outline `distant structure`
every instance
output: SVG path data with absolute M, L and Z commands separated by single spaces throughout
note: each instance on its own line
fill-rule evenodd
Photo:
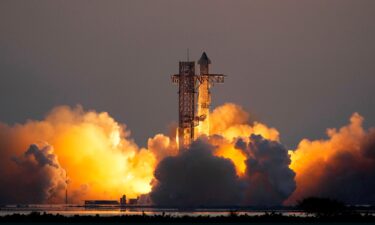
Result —
M 85 200 L 84 205 L 85 207 L 90 208 L 109 207 L 118 207 L 119 203 L 118 201 L 112 200 Z
M 209 74 L 209 64 L 211 64 L 211 60 L 207 56 L 207 55 L 204 51 L 198 63 L 200 66 L 200 75 L 195 75 L 195 61 L 179 61 L 179 74 L 172 75 L 172 82 L 178 84 L 179 88 L 179 99 L 178 104 L 179 120 L 177 132 L 178 144 L 179 148 L 182 149 L 187 148 L 197 136 L 202 134 L 209 135 L 209 109 L 211 101 L 210 90 L 211 86 L 215 83 L 224 83 L 224 74 Z M 198 98 L 198 107 L 196 107 Z M 197 126 L 197 132 L 194 131 Z M 198 91 L 198 96 L 196 95 Z M 196 110 L 198 108 L 198 113 Z
M 68 203 L 68 184 L 69 182 L 67 172 L 66 174 L 65 181 L 66 185 L 65 194 L 65 205 L 69 204 Z
M 129 205 L 137 205 L 138 203 L 138 198 L 130 198 L 129 201 Z
M 69 204 L 68 203 L 68 190 L 66 186 L 65 195 L 65 205 Z
M 142 206 L 151 206 L 153 204 L 151 199 L 150 194 L 143 194 L 139 196 L 137 200 L 137 205 Z
M 126 195 L 123 195 L 120 199 L 120 206 L 125 206 L 127 203 L 126 199 Z

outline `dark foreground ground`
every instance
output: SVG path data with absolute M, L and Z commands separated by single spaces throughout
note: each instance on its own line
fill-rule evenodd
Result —
M 80 215 L 68 217 L 60 215 L 55 215 L 44 213 L 32 213 L 25 215 L 16 214 L 0 217 L 0 223 L 3 224 L 121 224 L 192 224 L 227 224 L 240 223 L 263 224 L 347 224 L 375 224 L 375 216 L 368 214 L 363 215 L 350 213 L 335 215 L 312 215 L 304 217 L 296 216 L 286 216 L 276 213 L 266 213 L 263 215 L 258 216 L 238 215 L 234 212 L 230 212 L 227 216 L 219 216 L 215 217 L 205 216 L 184 216 L 178 217 L 167 215 L 133 215 L 111 216 L 78 216 Z

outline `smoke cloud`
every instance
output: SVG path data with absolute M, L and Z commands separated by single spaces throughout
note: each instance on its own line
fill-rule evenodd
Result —
M 174 140 L 169 137 L 162 134 L 158 134 L 153 137 L 154 138 L 149 138 L 148 141 L 148 150 L 152 152 L 156 158 L 158 162 L 162 160 L 164 158 L 168 156 L 174 156 L 178 154 L 178 148 L 175 140 Z
M 236 173 L 233 163 L 229 159 L 213 156 L 214 147 L 205 140 L 198 140 L 192 144 L 190 148 L 175 156 L 165 158 L 160 162 L 155 171 L 155 176 L 157 183 L 153 188 L 151 195 L 152 200 L 158 205 L 191 207 L 204 206 L 220 206 L 237 205 L 241 198 L 241 183 Z
M 225 104 L 214 109 L 210 116 L 210 133 L 213 135 L 219 135 L 225 138 L 230 141 L 234 139 L 243 138 L 248 138 L 252 134 L 262 135 L 266 139 L 279 141 L 279 132 L 274 128 L 270 128 L 266 126 L 266 125 L 256 121 L 251 122 L 249 113 L 246 112 L 241 106 L 231 103 L 225 103 Z
M 246 172 L 244 178 L 247 182 L 245 198 L 245 205 L 281 205 L 285 199 L 286 199 L 292 194 L 296 187 L 295 181 L 294 180 L 295 174 L 289 167 L 291 161 L 286 148 L 278 142 L 265 139 L 261 136 L 252 134 L 250 137 L 250 142 L 247 143 L 241 140 L 237 141 L 236 147 L 242 150 L 247 155 L 246 164 Z
M 159 134 L 149 139 L 147 148 L 139 148 L 130 137 L 130 133 L 124 125 L 119 124 L 105 112 L 86 111 L 80 106 L 73 108 L 62 106 L 55 108 L 41 121 L 28 121 L 24 124 L 8 125 L 0 123 L 0 161 L 2 192 L 0 203 L 19 202 L 48 203 L 63 202 L 66 185 L 65 180 L 69 179 L 68 189 L 70 202 L 78 203 L 85 199 L 115 199 L 124 194 L 130 198 L 149 193 L 156 204 L 186 206 L 209 206 L 255 204 L 276 204 L 281 202 L 289 192 L 292 186 L 286 172 L 274 172 L 288 166 L 288 159 L 279 160 L 279 158 L 286 157 L 285 150 L 279 143 L 278 131 L 258 122 L 249 123 L 249 115 L 239 106 L 229 103 L 215 109 L 210 117 L 212 136 L 198 139 L 189 150 L 178 153 L 175 138 Z M 272 194 L 262 194 L 261 189 L 268 187 Z M 40 143 L 42 140 L 50 145 L 32 145 L 29 149 L 30 143 Z M 37 194 L 28 195 L 29 190 Z M 267 165 L 275 163 L 272 168 Z M 281 176 L 285 178 L 283 185 Z
M 310 196 L 315 196 L 335 198 L 350 204 L 375 204 L 375 131 L 373 127 L 367 132 L 363 127 L 363 117 L 356 113 L 350 118 L 350 123 L 338 130 L 334 129 L 327 129 L 328 140 L 316 140 L 312 141 L 305 139 L 300 142 L 297 149 L 292 154 L 292 162 L 291 167 L 296 173 L 297 189 L 288 200 L 288 204 L 292 204 L 301 199 Z
M 68 188 L 69 196 L 69 202 L 81 203 L 83 199 L 115 199 L 124 194 L 130 197 L 135 197 L 141 194 L 148 193 L 151 189 L 151 183 L 156 162 L 155 156 L 146 149 L 140 148 L 129 138 L 130 133 L 125 126 L 119 124 L 105 112 L 99 113 L 92 111 L 84 111 L 80 105 L 74 108 L 61 106 L 54 109 L 41 121 L 28 121 L 24 124 L 18 124 L 11 126 L 0 123 L 0 157 L 1 191 L 0 203 L 19 202 L 48 203 L 56 201 L 63 202 L 65 192 L 60 191 L 63 187 L 58 180 L 58 175 L 64 168 L 69 180 Z M 41 141 L 48 142 L 50 146 L 37 147 L 33 145 L 28 149 L 30 143 L 37 143 Z M 23 154 L 25 149 L 29 150 Z
M 63 201 L 61 198 L 65 192 L 66 184 L 66 175 L 65 170 L 61 168 L 57 156 L 54 154 L 53 147 L 47 144 L 39 144 L 41 145 L 32 144 L 25 153 L 17 157 L 16 156 L 7 162 L 3 162 L 0 174 L 0 198 L 2 202 L 9 203 L 27 203 L 44 202 L 59 203 Z M 4 168 L 4 166 L 11 166 L 12 170 L 10 173 L 9 168 Z
M 158 134 L 148 140 L 148 148 L 141 148 L 134 143 L 126 126 L 118 123 L 106 112 L 85 111 L 81 106 L 73 107 L 61 106 L 54 109 L 41 121 L 30 120 L 23 124 L 7 125 L 0 122 L 0 203 L 60 203 L 64 201 L 65 188 L 68 188 L 69 202 L 80 203 L 85 199 L 115 199 L 124 194 L 129 198 L 149 194 L 154 204 L 184 207 L 241 205 L 261 205 L 265 206 L 296 203 L 300 199 L 311 196 L 336 198 L 347 203 L 358 204 L 375 204 L 375 127 L 368 130 L 363 129 L 363 118 L 357 113 L 353 114 L 349 124 L 339 129 L 327 129 L 328 140 L 302 140 L 295 151 L 287 151 L 280 141 L 279 133 L 276 129 L 255 121 L 251 122 L 250 115 L 238 105 L 227 103 L 215 109 L 210 116 L 210 135 L 198 138 L 186 151 L 179 152 L 176 144 L 175 137 Z
M 210 116 L 211 136 L 207 137 L 202 137 L 192 144 L 190 148 L 176 155 L 166 157 L 158 164 L 154 175 L 156 180 L 151 193 L 152 200 L 158 205 L 179 206 L 189 207 L 198 206 L 258 205 L 280 205 L 295 189 L 294 172 L 289 168 L 290 160 L 287 149 L 278 141 L 279 137 L 277 130 L 257 122 L 249 123 L 249 115 L 241 107 L 234 104 L 229 103 L 215 109 Z

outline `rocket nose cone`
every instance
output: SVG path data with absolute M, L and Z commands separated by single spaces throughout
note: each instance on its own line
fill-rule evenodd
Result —
M 206 65 L 211 64 L 211 60 L 210 60 L 205 52 L 204 51 L 201 57 L 198 62 L 198 64 L 202 65 Z

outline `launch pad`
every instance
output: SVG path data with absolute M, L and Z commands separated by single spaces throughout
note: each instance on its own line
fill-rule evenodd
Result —
M 223 83 L 225 75 L 221 74 L 210 74 L 209 71 L 210 60 L 204 51 L 198 62 L 200 70 L 199 75 L 195 74 L 195 61 L 179 61 L 179 73 L 172 75 L 172 82 L 178 84 L 179 90 L 178 92 L 179 98 L 178 104 L 179 120 L 177 132 L 178 142 L 179 149 L 183 149 L 188 147 L 194 139 L 201 135 L 210 135 L 209 120 L 209 113 L 211 101 L 211 95 L 210 90 L 214 83 Z

